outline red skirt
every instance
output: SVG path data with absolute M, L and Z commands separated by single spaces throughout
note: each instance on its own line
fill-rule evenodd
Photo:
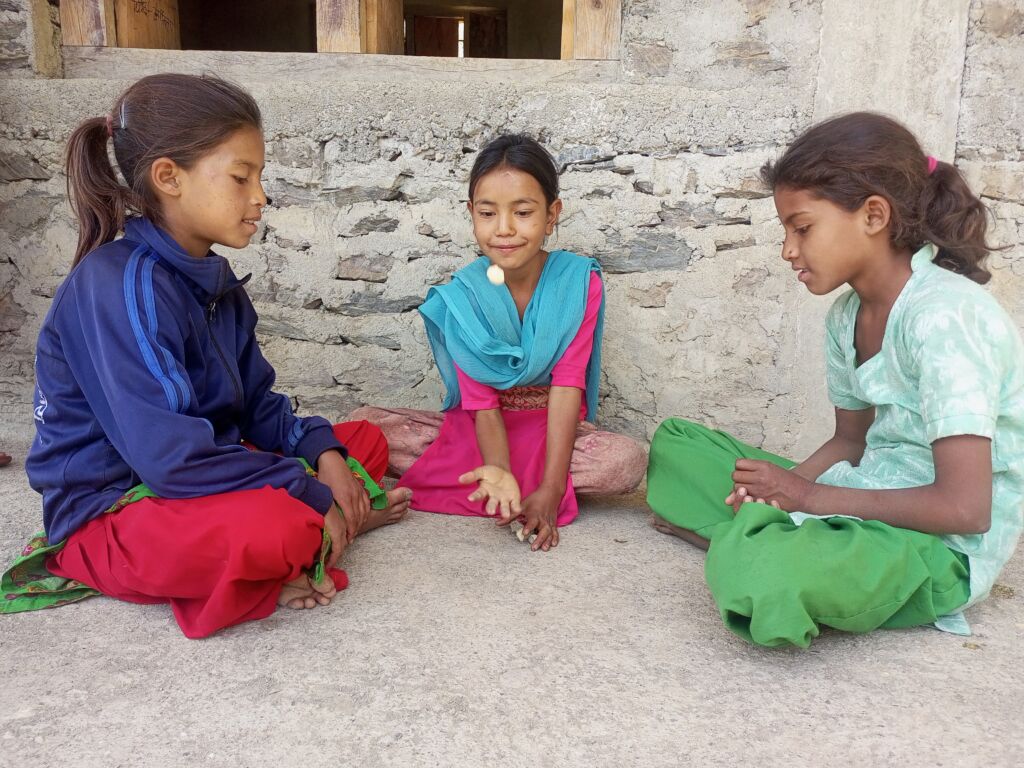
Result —
M 200 638 L 232 625 L 269 616 L 275 609 L 282 586 L 314 564 L 320 549 L 324 517 L 283 490 L 267 487 L 189 499 L 144 498 L 115 513 L 102 515 L 79 528 L 68 539 L 64 548 L 50 559 L 46 567 L 56 575 L 77 580 L 109 596 L 134 603 L 170 603 L 177 622 L 188 638 Z M 388 463 L 387 443 L 380 429 L 364 420 L 336 425 L 333 432 L 378 483 L 382 479 Z M 345 571 L 333 569 L 331 575 L 338 590 L 349 584 Z

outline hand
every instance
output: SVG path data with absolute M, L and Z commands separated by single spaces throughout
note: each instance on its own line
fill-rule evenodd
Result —
M 467 497 L 471 501 L 487 500 L 485 507 L 486 514 L 493 515 L 500 511 L 501 516 L 505 522 L 509 522 L 522 513 L 521 494 L 517 481 L 512 473 L 499 467 L 491 465 L 483 465 L 459 477 L 459 483 L 464 484 L 479 483 L 478 488 Z
M 325 567 L 330 568 L 334 567 L 349 543 L 345 518 L 340 514 L 337 505 L 332 505 L 331 509 L 325 514 L 324 526 L 331 539 L 331 547 L 325 560 Z
M 805 506 L 806 498 L 814 483 L 789 470 L 767 461 L 747 459 L 737 459 L 732 477 L 734 484 L 733 492 L 726 497 L 725 502 L 737 511 L 742 504 L 753 501 L 760 503 L 766 503 L 786 511 L 798 511 Z
M 524 500 L 522 506 L 525 519 L 523 535 L 526 540 L 531 534 L 536 533 L 536 538 L 531 545 L 533 552 L 543 548 L 545 552 L 559 544 L 559 534 L 556 522 L 558 507 L 565 492 L 542 486 Z M 508 525 L 511 519 L 500 521 L 498 525 Z
M 353 540 L 365 524 L 370 510 L 369 498 L 361 480 L 354 476 L 341 454 L 333 450 L 323 452 L 318 460 L 318 479 L 330 487 L 335 501 L 342 511 L 340 517 L 336 509 L 331 511 L 342 519 L 345 525 L 344 535 L 334 539 L 334 532 L 328 529 L 335 547 L 340 551 Z

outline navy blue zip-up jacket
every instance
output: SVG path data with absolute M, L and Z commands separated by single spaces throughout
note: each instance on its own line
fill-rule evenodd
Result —
M 344 450 L 326 419 L 294 416 L 288 397 L 271 391 L 276 374 L 260 352 L 254 333 L 258 317 L 245 291 L 224 258 L 212 252 L 204 258 L 191 258 L 165 233 L 144 218 L 127 221 L 125 237 L 99 247 L 85 257 L 60 286 L 41 329 L 37 347 L 34 415 L 37 433 L 25 465 L 32 487 L 43 495 L 45 529 L 51 544 L 62 540 L 112 505 L 125 491 L 142 481 L 163 498 L 187 498 L 265 487 L 279 488 L 323 514 L 331 507 L 330 488 L 308 475 L 295 457 L 305 458 L 313 467 L 323 450 Z M 243 439 L 263 450 L 254 453 L 239 444 Z

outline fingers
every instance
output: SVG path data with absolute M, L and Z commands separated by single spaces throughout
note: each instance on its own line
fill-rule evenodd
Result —
M 343 507 L 336 498 L 333 511 L 336 512 L 341 522 L 341 527 L 332 538 L 333 551 L 337 551 L 340 557 L 340 551 L 344 549 L 344 545 L 351 542 L 358 531 L 358 521 L 355 516 L 354 512 L 348 511 L 353 508 L 346 503 Z
M 344 552 L 347 546 L 346 542 L 338 542 L 332 541 L 332 545 L 325 560 L 325 566 L 328 568 L 334 568 Z
M 499 500 L 492 496 L 488 498 L 488 500 L 485 506 L 485 510 L 486 514 L 491 516 L 495 515 L 499 504 Z
M 760 460 L 746 459 L 736 459 L 735 466 L 735 470 L 740 470 L 751 471 L 756 470 L 768 462 Z
M 538 529 L 538 536 L 530 547 L 534 551 L 541 549 L 546 552 L 553 546 L 557 544 L 557 528 L 547 523 L 542 523 Z
M 734 514 L 738 512 L 743 503 L 745 503 L 748 497 L 746 488 L 741 486 L 734 488 L 733 494 L 732 492 L 727 503 L 733 507 Z
M 750 470 L 744 470 L 738 469 L 732 473 L 731 477 L 735 485 L 745 484 L 749 484 L 757 480 L 760 476 L 758 472 Z
M 480 479 L 477 474 L 478 469 L 465 473 L 459 476 L 458 481 L 461 484 L 469 484 L 475 482 Z

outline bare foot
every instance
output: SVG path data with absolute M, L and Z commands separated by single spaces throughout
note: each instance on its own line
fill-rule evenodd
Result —
M 379 527 L 396 523 L 400 521 L 408 511 L 412 493 L 411 488 L 397 487 L 385 494 L 389 505 L 382 509 L 371 509 L 365 523 L 358 532 L 362 534 Z
M 650 519 L 651 526 L 656 530 L 664 534 L 676 536 L 701 549 L 706 551 L 709 547 L 709 541 L 694 532 L 674 525 L 656 515 L 652 515 Z
M 328 605 L 337 592 L 332 579 L 327 574 L 320 583 L 314 583 L 308 575 L 304 574 L 294 580 L 284 584 L 278 600 L 279 605 L 295 609 L 308 609 Z

